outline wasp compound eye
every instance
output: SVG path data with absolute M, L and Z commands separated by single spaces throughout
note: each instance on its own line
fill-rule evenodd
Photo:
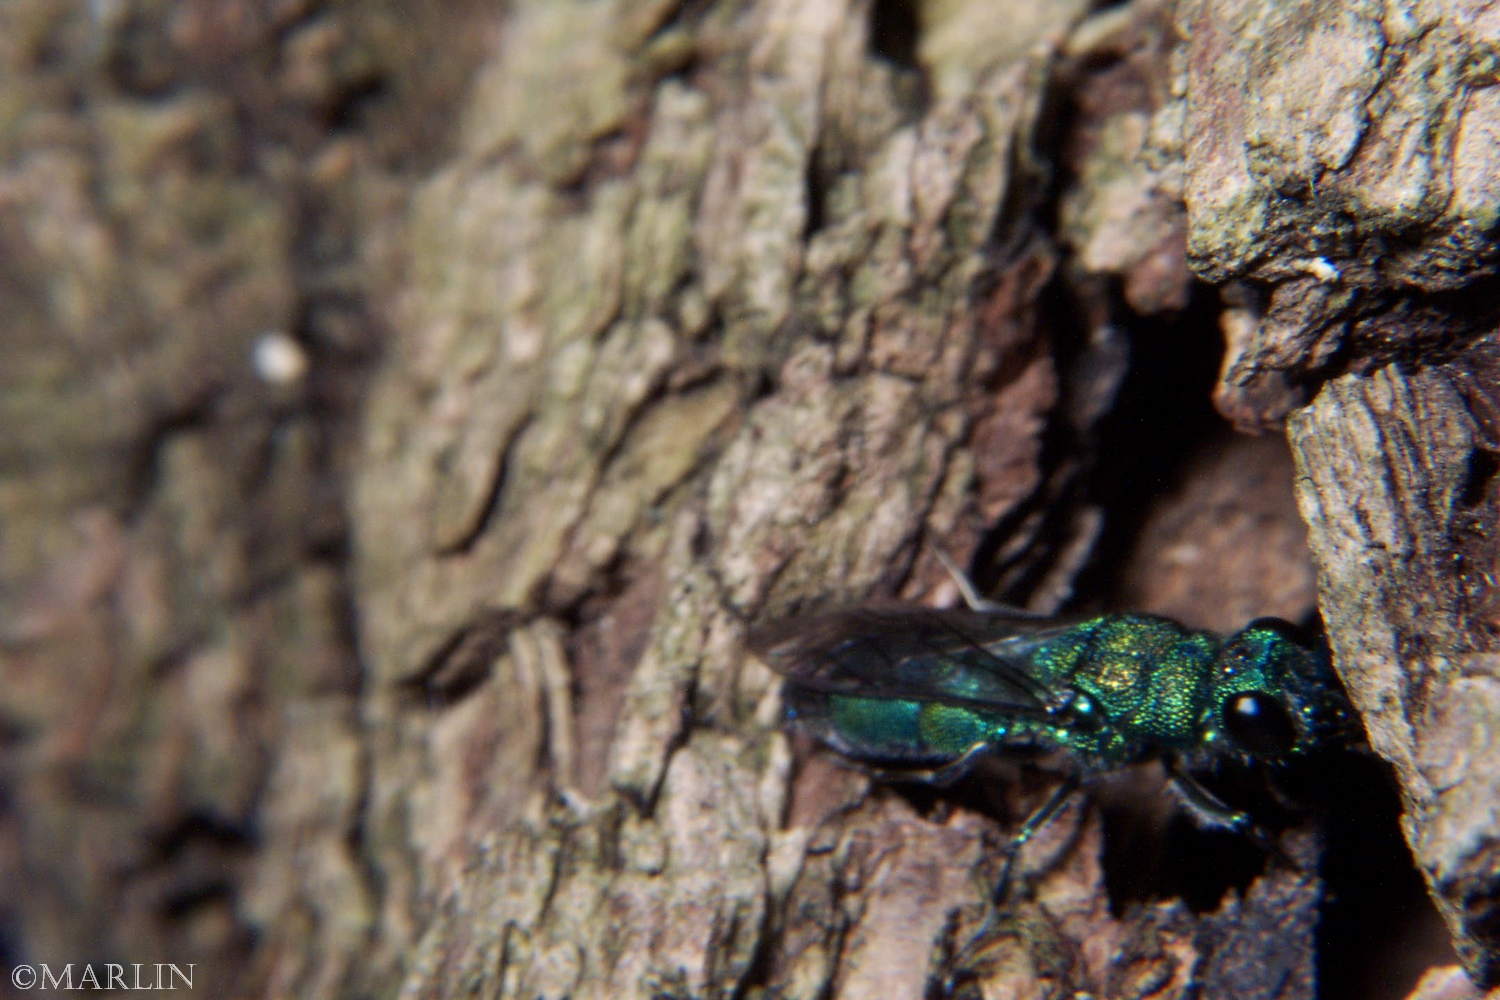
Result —
M 1280 756 L 1290 751 L 1296 742 L 1296 731 L 1290 718 L 1281 703 L 1269 695 L 1259 692 L 1244 692 L 1231 696 L 1224 704 L 1222 710 L 1222 722 L 1231 739 L 1245 751 L 1258 756 Z

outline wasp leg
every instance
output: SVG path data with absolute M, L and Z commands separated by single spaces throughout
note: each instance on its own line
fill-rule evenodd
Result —
M 1043 804 L 1030 814 L 1007 845 L 1001 874 L 992 892 L 987 914 L 981 925 L 954 957 L 948 973 L 943 980 L 943 995 L 952 995 L 960 978 L 973 974 L 970 967 L 985 942 L 993 936 L 1001 922 L 1002 906 L 1008 893 L 1014 867 L 1021 850 L 1038 831 L 1053 819 L 1080 786 L 1083 773 L 1075 771 L 1068 774 Z
M 1082 774 L 1076 771 L 1068 773 L 1048 798 L 1026 818 L 1005 848 L 1005 857 L 1001 874 L 990 896 L 997 906 L 1005 897 L 1014 866 L 1021 851 L 1037 832 L 1061 810 L 1068 798 L 1080 787 Z M 898 771 L 864 768 L 865 772 L 881 780 L 916 782 L 942 787 L 952 784 L 967 774 L 979 759 L 995 750 L 994 743 L 981 741 L 974 744 L 952 762 L 935 769 Z
M 1308 803 L 1293 793 L 1288 791 L 1277 779 L 1281 772 L 1275 768 L 1267 767 L 1258 770 L 1264 787 L 1278 806 L 1289 814 L 1306 815 L 1308 811 Z
M 1292 869 L 1299 867 L 1264 829 L 1255 823 L 1248 813 L 1229 806 L 1182 768 L 1175 760 L 1170 759 L 1165 762 L 1170 786 L 1179 797 L 1189 814 L 1200 827 L 1211 829 L 1228 829 L 1245 836 L 1280 863 Z
M 1037 832 L 1056 816 L 1066 802 L 1079 788 L 1081 781 L 1081 772 L 1070 772 L 1043 804 L 1031 813 L 1014 835 L 1005 850 L 1005 858 L 1001 874 L 991 895 L 993 907 L 998 908 L 1007 894 L 1014 867 L 1021 851 Z
M 981 596 L 973 583 L 959 566 L 942 549 L 934 547 L 933 551 L 956 584 L 967 607 L 975 612 L 1004 614 L 1016 617 L 1042 619 L 1048 616 L 987 599 Z
M 994 744 L 988 741 L 977 741 L 953 761 L 935 768 L 919 769 L 891 769 L 865 766 L 860 769 L 877 780 L 888 782 L 922 783 L 940 787 L 946 787 L 956 782 L 969 773 L 977 761 L 994 750 Z

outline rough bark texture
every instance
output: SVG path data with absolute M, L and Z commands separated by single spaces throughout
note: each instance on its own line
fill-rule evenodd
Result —
M 1494 237 L 1500 216 L 1500 89 L 1495 71 L 1500 17 L 1496 4 L 1432 3 L 1395 10 L 1383 4 L 1199 3 L 1182 9 L 1187 45 L 1187 246 L 1197 271 L 1213 281 L 1250 280 L 1261 291 L 1244 297 L 1250 312 L 1232 324 L 1219 405 L 1244 422 L 1276 420 L 1295 399 L 1312 398 L 1290 423 L 1300 498 L 1320 576 L 1320 603 L 1338 662 L 1377 752 L 1395 766 L 1405 799 L 1405 832 L 1470 972 L 1487 984 L 1500 979 L 1500 751 L 1500 636 L 1495 589 L 1500 372 L 1495 363 L 1500 318 Z
M 1500 865 L 1496 811 L 1500 803 L 1500 664 L 1494 649 L 1495 610 L 1491 576 L 1495 547 L 1494 434 L 1495 368 L 1488 362 L 1467 358 L 1462 367 L 1440 366 L 1404 374 L 1393 368 L 1330 382 L 1292 425 L 1299 462 L 1300 494 L 1321 560 L 1323 596 L 1336 652 L 1366 723 L 1373 748 L 1396 767 L 1406 798 L 1405 831 L 1467 964 L 1484 980 L 1495 979 L 1500 916 L 1495 901 Z
M 1474 994 L 1396 913 L 1368 917 L 1415 964 L 1398 970 L 1373 946 L 1333 947 L 1315 823 L 1277 827 L 1302 872 L 1267 863 L 1255 849 L 1170 827 L 1159 775 L 1146 766 L 1094 790 L 1102 808 L 1070 808 L 1027 849 L 1020 891 L 977 954 L 959 954 L 982 920 L 1006 831 L 1056 780 L 1030 764 L 943 796 L 885 790 L 779 732 L 776 679 L 742 649 L 748 625 L 795 609 L 882 597 L 952 600 L 934 551 L 967 554 L 987 587 L 1047 612 L 1071 600 L 1155 611 L 1226 631 L 1257 615 L 1322 616 L 1373 745 L 1400 779 L 1406 837 L 1472 980 L 1499 977 L 1500 660 L 1495 650 L 1500 364 L 1495 363 L 1500 10 L 1495 4 L 1145 0 L 1091 12 L 1089 3 L 979 0 L 526 0 L 501 9 L 313 2 L 88 5 L 38 0 L 0 10 L 7 98 L 0 110 L 0 290 L 4 296 L 0 463 L 0 963 L 196 962 L 205 995 L 596 997 L 1307 996 Z M 1249 428 L 1290 427 L 1292 445 L 1227 435 L 1209 394 L 1226 417 Z M 1356 877 L 1399 880 L 1405 856 Z
M 366 968 L 382 890 L 360 844 L 371 748 L 359 724 L 363 671 L 355 650 L 343 488 L 360 385 L 382 331 L 378 291 L 390 284 L 406 190 L 446 127 L 433 114 L 461 99 L 481 36 L 456 5 L 437 17 L 395 3 L 344 10 L 320 3 L 21 3 L 0 7 L 0 429 L 0 963 L 76 963 L 194 963 L 200 995 L 329 995 Z

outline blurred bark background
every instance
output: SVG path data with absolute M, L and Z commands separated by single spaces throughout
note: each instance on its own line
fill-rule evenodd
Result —
M 191 962 L 205 996 L 851 997 L 980 996 L 1466 996 L 1500 979 L 1500 604 L 1496 604 L 1500 289 L 1500 6 L 1482 2 L 839 0 L 520 0 L 510 3 L 13 1 L 0 8 L 0 427 L 0 963 Z M 775 678 L 741 648 L 751 621 L 870 597 L 952 601 L 936 550 L 966 557 L 988 591 L 1035 609 L 1133 607 L 1228 631 L 1263 613 L 1308 621 L 1318 611 L 1384 770 L 1342 757 L 1304 775 L 1322 809 L 1278 827 L 1307 871 L 1270 866 L 1254 848 L 1172 823 L 1153 767 L 1134 769 L 1050 826 L 1027 853 L 1028 888 L 967 970 L 953 956 L 979 923 L 1009 823 L 1052 785 L 1031 767 L 942 796 L 884 789 L 778 732 Z

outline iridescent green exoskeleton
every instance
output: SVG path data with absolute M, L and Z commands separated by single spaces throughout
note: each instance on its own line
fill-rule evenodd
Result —
M 791 621 L 760 630 L 751 637 L 751 649 L 786 678 L 783 700 L 788 721 L 856 762 L 941 785 L 957 779 L 984 755 L 1022 748 L 1065 750 L 1073 769 L 1055 793 L 1023 823 L 1011 843 L 996 895 L 1003 895 L 1017 853 L 1088 775 L 1155 756 L 1165 761 L 1172 784 L 1199 823 L 1245 831 L 1270 850 L 1276 850 L 1244 813 L 1230 808 L 1193 778 L 1191 772 L 1224 759 L 1277 761 L 1348 741 L 1356 720 L 1323 650 L 1299 640 L 1295 628 L 1277 619 L 1257 619 L 1227 639 L 1167 619 L 1139 614 L 1110 614 L 1067 624 L 1014 611 L 898 608 L 859 609 Z

